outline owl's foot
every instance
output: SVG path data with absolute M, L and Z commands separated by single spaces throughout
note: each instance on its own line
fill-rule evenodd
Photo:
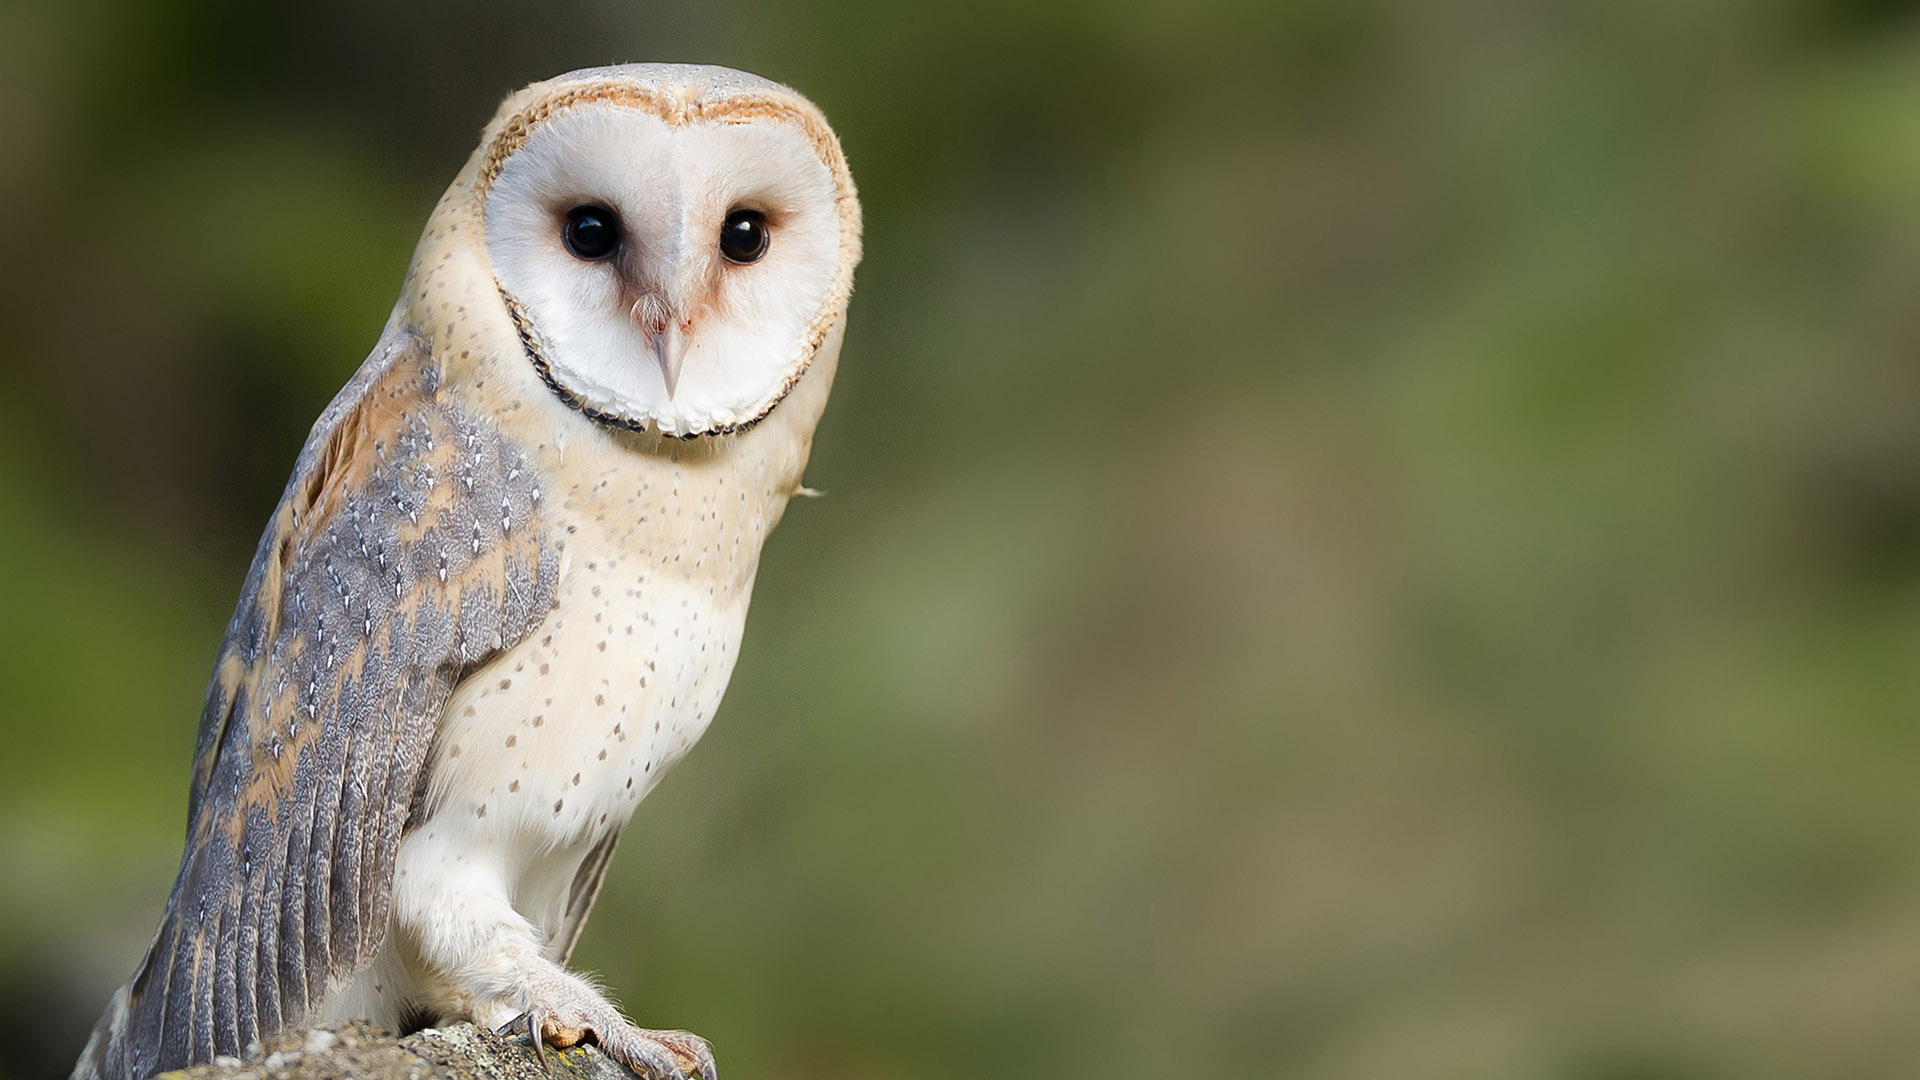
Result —
M 597 994 L 544 1006 L 536 1005 L 497 1030 L 500 1035 L 529 1035 L 533 1051 L 544 1067 L 549 1068 L 544 1051 L 547 1044 L 563 1049 L 591 1039 L 611 1057 L 645 1080 L 718 1080 L 717 1068 L 709 1043 L 687 1031 L 648 1030 L 636 1027 Z

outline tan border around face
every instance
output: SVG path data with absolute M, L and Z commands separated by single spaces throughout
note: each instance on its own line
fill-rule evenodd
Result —
M 755 416 L 725 427 L 675 437 L 689 438 L 738 432 L 757 424 L 781 402 L 804 375 L 850 299 L 853 272 L 861 254 L 861 217 L 856 190 L 839 141 L 818 110 L 800 100 L 786 100 L 766 94 L 738 94 L 712 100 L 672 93 L 617 80 L 602 80 L 573 86 L 530 103 L 503 120 L 481 164 L 474 206 L 482 215 L 491 186 L 511 155 L 523 147 L 540 124 L 570 107 L 602 103 L 648 112 L 675 127 L 698 123 L 743 123 L 765 119 L 793 124 L 805 134 L 834 179 L 840 236 L 840 261 L 834 278 L 820 310 L 809 324 L 803 354 L 777 394 Z M 529 358 L 540 369 L 543 360 L 529 349 Z M 511 310 L 518 304 L 502 290 Z M 528 328 L 517 323 L 524 340 Z M 561 395 L 574 409 L 582 406 Z

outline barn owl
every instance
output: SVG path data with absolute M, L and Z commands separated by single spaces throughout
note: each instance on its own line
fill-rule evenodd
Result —
M 362 1016 L 394 1028 L 460 1019 L 531 1032 L 535 1048 L 590 1039 L 649 1080 L 716 1075 L 708 1044 L 687 1032 L 642 1030 L 565 964 L 629 815 L 710 722 L 736 659 L 761 545 L 797 491 L 837 362 L 861 232 L 857 195 L 836 137 L 814 105 L 784 86 L 716 66 L 637 65 L 572 72 L 509 96 L 428 221 L 392 315 L 372 354 L 316 422 L 258 548 L 211 679 L 192 770 L 186 850 L 160 928 L 132 979 L 115 994 L 74 1071 L 77 1078 L 139 1078 L 231 1053 L 294 1023 Z

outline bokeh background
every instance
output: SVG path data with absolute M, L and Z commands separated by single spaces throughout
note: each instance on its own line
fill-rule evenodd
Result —
M 157 917 L 177 858 L 198 700 L 249 553 L 311 419 L 372 346 L 427 212 L 505 92 L 563 69 L 634 58 L 718 61 L 789 81 L 821 103 L 841 133 L 866 203 L 867 241 L 840 378 L 809 478 L 830 497 L 796 505 L 768 547 L 741 665 L 713 732 L 635 819 L 580 953 L 641 1020 L 711 1036 L 731 1077 L 1783 1078 L 1912 1076 L 1920 1066 L 1920 15 L 1912 2 L 1769 0 L 870 3 L 743 0 L 257 4 L 236 0 L 9 0 L 0 11 L 0 1076 L 62 1076 L 110 988 L 128 974 Z

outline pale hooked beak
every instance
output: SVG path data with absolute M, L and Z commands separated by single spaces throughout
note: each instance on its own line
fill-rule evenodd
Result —
M 658 333 L 649 332 L 646 336 L 650 348 L 662 372 L 668 399 L 674 398 L 688 346 L 688 335 L 678 320 L 668 318 Z

